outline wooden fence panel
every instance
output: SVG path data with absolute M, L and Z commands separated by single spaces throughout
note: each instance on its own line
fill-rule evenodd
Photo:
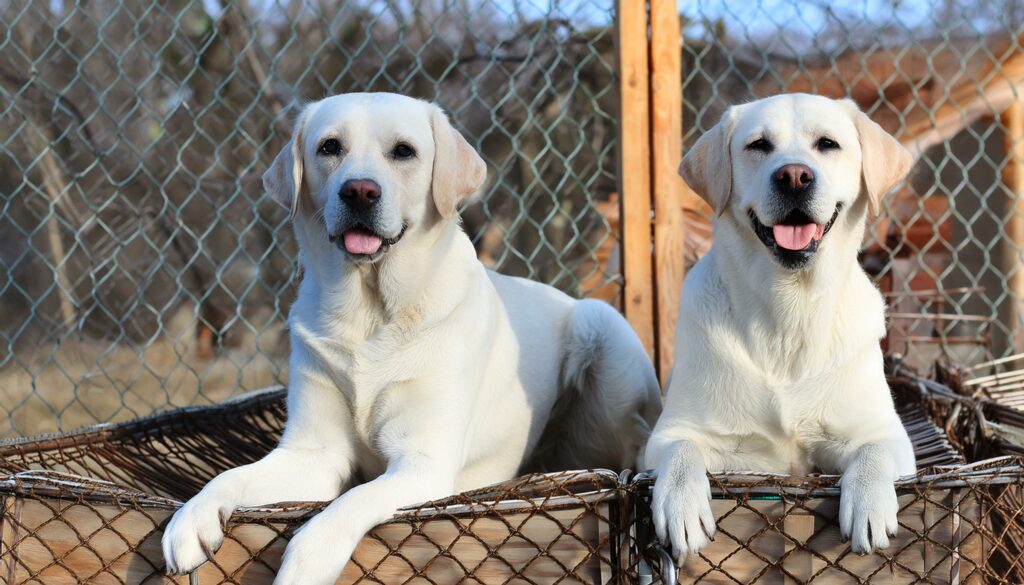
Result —
M 620 89 L 619 148 L 619 178 L 622 207 L 622 250 L 624 286 L 623 309 L 625 316 L 644 344 L 653 360 L 655 347 L 654 300 L 651 248 L 651 188 L 649 95 L 648 23 L 645 2 L 634 0 L 617 0 L 616 33 Z

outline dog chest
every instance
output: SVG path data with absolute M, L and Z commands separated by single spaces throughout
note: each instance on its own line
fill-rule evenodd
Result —
M 382 457 L 379 442 L 380 429 L 401 413 L 416 408 L 414 403 L 422 392 L 416 390 L 418 381 L 421 386 L 429 386 L 437 360 L 426 359 L 428 353 L 422 342 L 412 343 L 404 341 L 405 335 L 383 326 L 367 339 L 354 340 L 341 331 L 324 331 L 322 327 L 314 333 L 300 324 L 293 322 L 292 341 L 299 355 L 310 357 L 297 364 L 320 373 L 315 377 L 326 391 L 340 393 L 350 419 L 341 423 L 349 427 L 354 441 L 362 450 L 361 459 L 365 459 L 368 464 Z
M 802 473 L 810 470 L 813 451 L 824 441 L 829 439 L 825 424 L 824 405 L 825 398 L 813 380 L 771 380 L 762 375 L 751 373 L 746 384 L 730 385 L 730 389 L 722 389 L 716 400 L 705 398 L 691 404 L 689 426 L 705 436 L 706 447 L 718 452 L 717 462 L 708 465 L 722 469 L 758 469 L 789 473 Z

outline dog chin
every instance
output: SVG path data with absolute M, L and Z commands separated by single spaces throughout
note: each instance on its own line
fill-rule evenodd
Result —
M 772 251 L 773 256 L 778 263 L 784 268 L 795 271 L 806 269 L 815 255 L 818 247 L 816 241 L 803 250 L 788 250 L 780 248 L 776 246 Z
M 342 243 L 336 243 L 337 248 L 345 255 L 348 260 L 355 264 L 374 264 L 385 256 L 389 248 L 383 245 L 377 252 L 370 254 L 358 254 L 347 251 Z

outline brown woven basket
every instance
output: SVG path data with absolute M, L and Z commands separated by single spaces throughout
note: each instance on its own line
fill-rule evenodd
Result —
M 900 369 L 890 380 L 900 415 L 912 439 L 919 468 L 917 477 L 897 484 L 900 530 L 888 549 L 871 555 L 856 555 L 841 538 L 838 525 L 839 489 L 837 476 L 798 477 L 769 474 L 721 474 L 712 476 L 713 509 L 719 529 L 713 542 L 678 568 L 675 576 L 680 583 L 1024 583 L 1024 564 L 1011 527 L 1021 522 L 1020 496 L 1024 478 L 1024 467 L 1020 458 L 1004 457 L 967 465 L 956 446 L 971 443 L 960 435 L 977 426 L 950 423 L 950 436 L 934 422 L 958 421 L 961 412 L 971 412 L 969 401 L 942 385 Z M 644 566 L 651 566 L 655 577 L 674 568 L 670 558 L 651 541 L 648 502 L 653 480 L 641 476 L 634 484 L 637 492 L 640 558 L 633 560 L 641 579 Z
M 946 378 L 952 391 L 960 396 L 968 397 L 974 420 L 969 422 L 974 425 L 973 432 L 978 443 L 979 455 L 1024 455 L 1024 353 L 965 368 L 937 367 L 940 378 Z
M 993 524 L 993 510 L 1020 513 L 1016 498 L 1005 497 L 1010 487 L 1019 489 L 1024 473 L 1019 460 L 1007 458 L 964 466 L 936 467 L 920 473 L 914 480 L 898 483 L 900 531 L 885 551 L 869 555 L 856 555 L 840 538 L 837 519 L 839 494 L 835 475 L 806 478 L 744 474 L 716 476 L 711 484 L 714 498 L 711 504 L 719 525 L 715 541 L 678 568 L 678 581 L 685 583 L 932 583 L 1020 583 L 1024 577 L 1019 558 L 1008 549 L 1002 524 Z M 1004 562 L 1008 557 L 1015 560 L 1012 566 Z
M 902 372 L 890 381 L 923 469 L 916 480 L 899 484 L 901 533 L 885 553 L 856 556 L 839 539 L 835 518 L 839 499 L 834 476 L 719 475 L 713 478 L 719 533 L 714 543 L 678 571 L 683 582 L 858 582 L 1024 582 L 1014 531 L 1024 474 L 1019 459 L 1002 459 L 964 466 L 957 448 L 971 443 L 961 436 L 978 430 L 970 415 L 970 400 L 937 383 Z M 258 459 L 275 445 L 284 425 L 284 390 L 277 387 L 214 406 L 188 408 L 117 425 L 90 427 L 79 432 L 0 443 L 0 494 L 5 500 L 0 536 L 0 573 L 5 583 L 188 583 L 188 577 L 165 578 L 159 542 L 162 528 L 179 505 L 220 471 Z M 404 511 L 365 537 L 339 583 L 636 583 L 655 578 L 662 566 L 650 543 L 647 478 L 627 482 L 609 471 L 533 475 Z M 224 546 L 196 574 L 199 583 L 270 583 L 290 534 L 324 504 L 299 503 L 238 511 L 230 520 Z M 950 435 L 939 429 L 949 421 Z
M 936 378 L 944 383 L 922 381 L 918 383 L 930 411 L 939 417 L 950 435 L 963 443 L 963 451 L 974 460 L 1003 456 L 1024 457 L 1024 353 L 968 367 L 953 367 L 940 363 L 935 366 Z M 1013 568 L 1024 562 L 1024 488 L 1018 485 L 1008 487 L 1001 497 L 1007 505 L 992 509 L 990 524 L 1002 537 L 1002 546 L 993 553 L 992 564 L 1016 576 L 1015 582 L 1024 582 L 1024 570 Z
M 0 467 L 7 476 L 0 481 L 4 505 L 0 558 L 5 583 L 43 583 L 47 585 L 82 583 L 188 583 L 188 577 L 164 577 L 160 540 L 162 528 L 180 504 L 220 471 L 257 459 L 274 447 L 283 427 L 284 390 L 274 388 L 217 406 L 189 408 L 113 426 L 100 426 L 69 434 L 9 442 L 0 449 Z M 621 583 L 617 534 L 624 532 L 618 476 L 600 471 L 529 475 L 503 484 L 411 508 L 373 530 L 360 544 L 339 583 L 434 583 L 440 585 L 466 581 L 486 583 Z M 271 583 L 290 535 L 324 504 L 298 503 L 278 507 L 240 510 L 230 519 L 224 545 L 195 575 L 203 585 L 223 583 L 254 584 Z

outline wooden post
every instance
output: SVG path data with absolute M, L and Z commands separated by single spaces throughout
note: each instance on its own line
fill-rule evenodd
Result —
M 1004 232 L 1005 236 L 1002 243 L 1002 268 L 1006 277 L 1006 290 L 1010 293 L 1002 317 L 1011 332 L 1007 342 L 1008 348 L 1015 352 L 1024 352 L 1024 333 L 1020 329 L 1024 323 L 1024 199 L 1024 116 L 1024 101 L 1018 98 L 1003 112 L 1002 119 L 1006 157 L 1002 175 L 1003 182 L 1008 192 L 1008 203 L 1006 207 Z
M 621 237 L 624 286 L 623 293 L 623 307 L 624 315 L 638 335 L 653 360 L 655 360 L 654 287 L 652 272 L 650 144 L 649 125 L 649 88 L 648 27 L 646 2 L 639 0 L 617 0 L 616 37 L 619 79 L 620 114 L 619 119 L 619 179 L 622 207 Z
M 682 151 L 682 97 L 680 17 L 675 0 L 651 0 L 651 74 L 652 134 L 651 139 L 653 186 L 654 228 L 654 280 L 656 292 L 656 336 L 658 373 L 664 387 L 671 370 L 674 352 L 675 327 L 685 268 L 685 229 L 683 209 L 685 186 L 678 172 Z

